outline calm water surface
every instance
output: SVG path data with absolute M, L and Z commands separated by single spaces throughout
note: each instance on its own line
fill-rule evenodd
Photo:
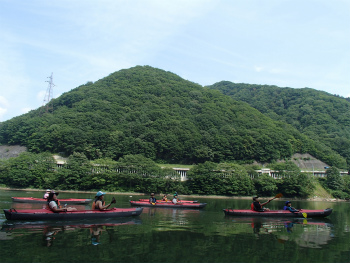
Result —
M 227 208 L 237 208 L 242 209 L 250 207 L 250 200 L 227 199 L 192 198 L 208 205 L 201 210 L 189 210 L 165 208 L 145 208 L 140 217 L 108 220 L 58 222 L 45 221 L 35 222 L 23 222 L 7 221 L 2 211 L 0 215 L 0 262 L 92 262 L 96 263 L 105 262 L 151 262 L 155 263 L 210 262 L 299 262 L 306 263 L 311 262 L 346 263 L 350 262 L 350 202 L 324 202 L 294 201 L 293 206 L 297 208 L 316 209 L 334 208 L 333 214 L 325 219 L 308 219 L 300 218 L 293 220 L 281 219 L 225 217 L 222 209 Z M 37 192 L 0 190 L 0 208 L 40 208 L 42 205 L 12 203 L 11 196 L 24 196 L 41 197 L 43 193 Z M 137 200 L 148 196 L 115 195 L 117 202 L 116 207 L 130 207 L 128 200 Z M 60 193 L 59 198 L 91 198 L 94 196 L 84 193 Z M 283 200 L 275 200 L 268 205 L 272 209 L 277 209 L 283 206 Z M 112 195 L 106 195 L 106 201 L 111 200 Z M 84 209 L 84 205 L 77 208 Z

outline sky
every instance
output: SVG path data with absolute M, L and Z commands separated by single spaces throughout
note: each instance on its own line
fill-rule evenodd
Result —
M 350 97 L 350 0 L 344 0 L 145 0 L 61 0 L 57 1 L 37 0 L 0 0 L 0 123 L 42 106 L 47 103 L 50 77 L 52 77 L 52 86 L 50 97 L 56 98 L 65 93 L 90 81 L 94 82 L 107 76 L 114 72 L 140 65 L 146 65 L 172 72 L 187 80 L 206 86 L 225 80 L 237 83 L 262 84 L 294 88 L 310 88 L 345 97 Z

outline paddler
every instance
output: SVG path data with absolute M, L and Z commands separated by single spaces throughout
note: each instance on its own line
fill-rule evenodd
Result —
M 300 211 L 291 206 L 291 202 L 290 201 L 286 201 L 285 204 L 284 208 L 282 209 L 284 210 L 288 210 L 293 213 L 299 212 Z
M 178 202 L 178 197 L 177 193 L 175 194 L 174 195 L 174 196 L 172 200 L 173 205 L 174 204 L 177 204 Z
M 263 208 L 263 206 L 267 204 L 272 200 L 269 200 L 262 204 L 259 201 L 259 197 L 257 196 L 255 197 L 253 197 L 253 203 L 251 205 L 252 210 L 260 212 L 269 211 L 271 210 L 268 208 Z
M 101 191 L 100 191 L 96 193 L 95 199 L 92 204 L 92 209 L 95 210 L 102 210 L 100 211 L 106 210 L 110 207 L 112 203 L 116 203 L 116 201 L 114 197 L 112 199 L 111 203 L 107 205 L 105 205 L 104 197 L 105 193 Z
M 151 194 L 149 201 L 152 205 L 156 205 L 155 204 L 157 201 L 155 197 L 153 196 L 156 194 L 152 193 Z
M 57 197 L 59 193 L 54 191 L 51 191 L 48 196 L 47 203 L 48 203 L 48 207 L 51 211 L 56 212 L 64 212 L 69 211 L 76 210 L 76 208 L 68 207 L 69 208 L 65 208 L 67 207 L 61 208 L 59 200 L 58 201 Z
M 49 193 L 52 191 L 49 189 L 48 188 L 43 196 L 44 197 L 42 198 L 47 200 L 49 196 Z

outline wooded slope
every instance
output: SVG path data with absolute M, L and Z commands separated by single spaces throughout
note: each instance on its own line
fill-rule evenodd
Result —
M 132 68 L 118 71 L 94 83 L 89 82 L 68 92 L 53 100 L 51 110 L 47 113 L 41 108 L 7 121 L 0 124 L 0 144 L 25 145 L 31 152 L 63 152 L 68 155 L 74 152 L 84 153 L 89 159 L 94 159 L 107 157 L 117 160 L 126 154 L 141 154 L 158 162 L 193 164 L 208 161 L 218 162 L 229 161 L 252 161 L 267 162 L 278 159 L 288 158 L 294 153 L 309 153 L 331 165 L 346 166 L 344 159 L 331 148 L 330 144 L 317 141 L 318 137 L 300 129 L 292 122 L 287 122 L 282 118 L 277 118 L 274 112 L 252 107 L 245 102 L 239 101 L 216 90 L 206 88 L 181 78 L 173 73 L 147 66 L 137 66 Z M 289 109 L 292 113 L 297 114 L 295 109 Z

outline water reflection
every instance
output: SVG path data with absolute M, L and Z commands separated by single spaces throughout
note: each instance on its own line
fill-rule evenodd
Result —
M 179 230 L 183 228 L 192 226 L 194 220 L 200 216 L 201 211 L 197 209 L 186 209 L 166 208 L 162 208 L 144 207 L 143 214 L 144 216 L 146 213 L 151 221 L 153 217 L 155 222 L 157 231 L 167 231 L 170 229 L 175 230 Z
M 91 237 L 91 245 L 100 245 L 100 238 L 103 232 L 105 232 L 109 235 L 111 229 L 118 226 L 127 225 L 141 224 L 141 220 L 133 218 L 119 218 L 117 219 L 93 220 L 89 220 L 66 222 L 21 222 L 5 221 L 2 225 L 1 232 L 6 234 L 0 235 L 2 240 L 7 240 L 14 239 L 18 237 L 22 237 L 24 235 L 38 234 L 42 233 L 43 237 L 43 246 L 49 247 L 53 246 L 55 240 L 66 232 L 71 232 L 75 231 L 79 229 L 87 229 Z
M 333 226 L 332 221 L 326 218 L 320 219 L 304 219 L 300 218 L 290 219 L 253 218 L 233 218 L 232 223 L 240 225 L 244 230 L 246 225 L 250 225 L 252 229 L 252 233 L 254 234 L 256 239 L 261 238 L 261 235 L 273 235 L 278 243 L 294 242 L 301 247 L 320 248 L 330 242 L 334 236 L 333 231 Z

